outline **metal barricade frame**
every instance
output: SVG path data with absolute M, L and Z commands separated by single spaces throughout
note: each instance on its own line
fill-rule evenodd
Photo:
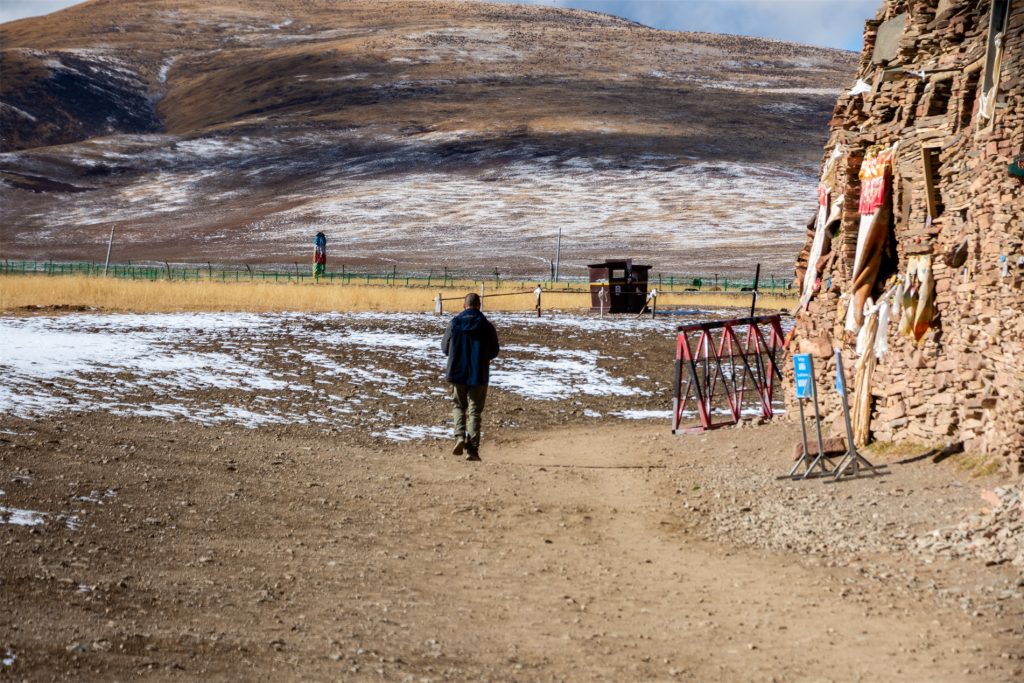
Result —
M 776 381 L 782 382 L 779 353 L 784 351 L 784 341 L 779 314 L 775 314 L 685 325 L 677 328 L 672 427 L 672 433 L 694 433 L 736 424 L 741 420 L 744 396 L 748 389 L 756 394 L 761 418 L 770 419 L 774 414 L 772 403 Z M 692 397 L 695 403 L 699 420 L 699 425 L 681 427 L 683 414 Z M 715 398 L 724 394 L 728 406 L 714 406 Z M 714 414 L 724 412 L 729 419 L 715 423 Z M 738 329 L 746 326 L 746 335 Z M 719 392 L 719 381 L 724 390 Z

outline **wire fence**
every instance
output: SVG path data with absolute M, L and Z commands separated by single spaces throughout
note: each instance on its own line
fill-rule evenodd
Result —
M 297 264 L 254 268 L 250 265 L 236 266 L 158 263 L 154 262 L 105 264 L 92 262 L 30 261 L 5 260 L 0 265 L 0 273 L 7 275 L 21 275 L 109 277 L 141 281 L 220 282 L 249 282 L 305 284 L 315 283 L 341 285 L 398 286 L 432 288 L 445 288 L 474 283 L 486 284 L 487 288 L 521 287 L 526 283 L 543 285 L 546 290 L 590 292 L 587 279 L 562 277 L 557 282 L 548 277 L 530 277 L 511 274 L 503 276 L 496 270 L 488 275 L 455 272 L 447 268 L 438 268 L 428 272 L 400 273 L 395 266 L 389 270 L 352 270 L 343 265 L 340 270 L 328 270 L 317 278 L 309 268 Z M 660 292 L 734 292 L 749 291 L 753 286 L 753 279 L 740 279 L 710 275 L 651 273 L 647 282 L 648 288 L 657 287 Z M 792 289 L 792 278 L 761 277 L 758 288 L 762 293 L 785 294 Z

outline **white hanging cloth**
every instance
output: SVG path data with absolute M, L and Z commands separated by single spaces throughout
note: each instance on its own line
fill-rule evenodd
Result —
M 852 89 L 848 91 L 848 95 L 853 96 L 870 92 L 872 90 L 872 86 L 862 79 L 858 79 Z
M 841 200 L 834 205 L 830 211 L 828 205 L 831 193 L 827 181 L 835 163 L 842 155 L 842 149 L 840 145 L 836 145 L 825 163 L 818 189 L 818 210 L 815 222 L 815 231 L 808 259 L 807 270 L 804 277 L 801 307 L 806 306 L 813 295 L 815 284 L 819 275 L 817 265 L 822 253 L 826 232 L 825 228 L 831 221 L 833 213 L 837 215 L 837 207 L 841 212 Z

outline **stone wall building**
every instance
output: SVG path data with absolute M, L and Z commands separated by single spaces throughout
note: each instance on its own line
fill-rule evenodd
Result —
M 834 375 L 833 348 L 842 349 L 854 411 L 856 441 L 905 440 L 929 445 L 962 442 L 968 452 L 1003 456 L 1011 470 L 1024 473 L 1024 177 L 1024 0 L 886 0 L 875 19 L 867 22 L 858 80 L 837 102 L 822 169 L 818 209 L 797 263 L 798 284 L 803 294 L 790 347 L 794 353 L 813 353 L 819 388 L 831 387 Z M 823 408 L 840 426 L 838 394 L 822 389 Z

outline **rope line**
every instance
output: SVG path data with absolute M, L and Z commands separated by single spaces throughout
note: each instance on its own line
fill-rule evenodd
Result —
M 482 299 L 505 296 L 515 296 L 527 294 L 533 294 L 535 290 L 525 290 L 527 291 L 496 294 L 486 294 L 481 296 Z M 442 298 L 441 301 L 449 301 L 464 300 L 466 296 L 460 296 L 458 297 L 454 297 Z

